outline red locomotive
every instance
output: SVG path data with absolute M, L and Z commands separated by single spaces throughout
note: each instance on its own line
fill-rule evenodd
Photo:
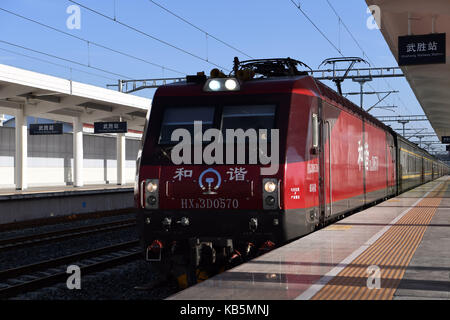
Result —
M 159 87 L 155 94 L 149 118 L 145 128 L 142 152 L 139 162 L 135 194 L 141 243 L 147 260 L 156 261 L 166 270 L 187 264 L 191 273 L 200 266 L 222 265 L 237 257 L 245 258 L 302 236 L 354 210 L 377 202 L 448 173 L 448 168 L 424 150 L 404 139 L 378 120 L 299 68 L 307 65 L 289 58 L 255 60 L 239 62 L 236 58 L 233 77 L 227 77 L 217 70 L 213 70 L 211 79 L 201 75 L 187 77 L 186 81 Z M 234 138 L 228 141 L 227 129 L 257 132 L 258 148 L 254 149 L 247 140 L 239 142 L 246 153 L 240 158 Z M 209 153 L 216 159 L 214 163 L 201 158 L 212 138 L 204 138 L 210 128 L 223 133 L 223 146 Z M 194 135 L 194 140 L 180 145 L 172 139 L 176 130 L 181 128 Z M 176 148 L 185 162 L 175 164 L 172 157 Z M 254 152 L 261 159 L 279 159 L 274 163 L 254 162 Z M 268 171 L 274 165 L 279 168 L 269 175 L 262 175 L 264 167 Z M 277 141 L 273 140 L 275 130 L 278 134 Z M 266 145 L 265 151 L 260 148 L 261 144 Z

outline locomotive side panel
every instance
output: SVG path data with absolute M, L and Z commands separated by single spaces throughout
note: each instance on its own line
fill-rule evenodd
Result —
M 318 154 L 312 154 L 311 150 L 312 148 L 313 132 L 312 128 L 313 114 L 318 115 L 318 99 L 315 95 L 306 93 L 298 94 L 294 92 L 292 98 L 286 142 L 287 140 L 284 183 L 284 208 L 286 231 L 287 238 L 291 239 L 310 232 L 314 230 L 315 225 L 319 223 L 319 161 Z
M 366 174 L 366 178 L 365 182 L 366 186 L 366 203 L 371 203 L 387 196 L 388 194 L 388 184 L 387 173 L 386 148 L 387 144 L 385 131 L 365 121 L 364 144 L 364 159 Z
M 324 159 L 324 177 L 325 181 L 324 185 L 325 203 L 325 218 L 327 219 L 364 205 L 364 141 L 362 120 L 358 117 L 327 102 L 323 102 L 323 135 L 324 141 L 322 151 Z

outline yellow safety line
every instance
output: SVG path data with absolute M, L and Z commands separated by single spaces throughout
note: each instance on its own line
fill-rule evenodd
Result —
M 356 258 L 325 286 L 313 296 L 311 300 L 362 300 L 366 299 L 373 300 L 391 300 L 418 246 L 442 199 L 443 193 L 447 188 L 448 182 L 444 182 L 436 191 L 429 194 L 427 198 L 422 200 L 390 228 L 375 242 Z M 368 289 L 367 284 L 368 275 L 367 271 L 368 267 L 373 265 L 378 266 L 381 271 L 381 288 Z
M 414 178 L 421 177 L 421 174 L 416 174 L 412 175 L 404 175 L 403 174 L 402 179 L 409 179 Z M 426 176 L 431 175 L 433 174 L 431 173 L 425 173 L 424 175 Z
M 420 174 L 417 174 L 413 175 L 406 175 L 402 176 L 402 179 L 409 179 L 419 177 L 422 175 Z

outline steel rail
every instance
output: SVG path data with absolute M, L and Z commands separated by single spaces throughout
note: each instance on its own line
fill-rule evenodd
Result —
M 50 286 L 67 279 L 68 275 L 66 269 L 65 264 L 77 262 L 79 263 L 82 274 L 87 274 L 106 269 L 138 259 L 141 255 L 138 245 L 140 243 L 136 240 L 119 244 L 53 259 L 2 271 L 0 271 L 0 298 L 5 299 L 23 293 Z
M 37 245 L 61 241 L 96 234 L 96 233 L 112 231 L 121 229 L 131 227 L 136 225 L 135 219 L 128 219 L 119 221 L 80 227 L 61 230 L 24 236 L 2 239 L 0 241 L 0 252 L 2 251 L 22 248 L 24 247 Z

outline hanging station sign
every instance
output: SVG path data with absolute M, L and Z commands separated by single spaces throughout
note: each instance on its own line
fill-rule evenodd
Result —
M 63 134 L 63 124 L 61 123 L 47 123 L 45 124 L 30 124 L 29 127 L 29 134 L 32 135 L 59 135 Z
M 450 144 L 450 136 L 442 136 L 442 143 L 445 144 Z
M 435 64 L 446 63 L 446 33 L 432 33 L 434 34 L 406 36 L 400 36 L 398 39 L 398 62 L 399 66 L 430 64 Z
M 94 122 L 94 132 L 95 134 L 100 133 L 127 133 L 127 122 Z

